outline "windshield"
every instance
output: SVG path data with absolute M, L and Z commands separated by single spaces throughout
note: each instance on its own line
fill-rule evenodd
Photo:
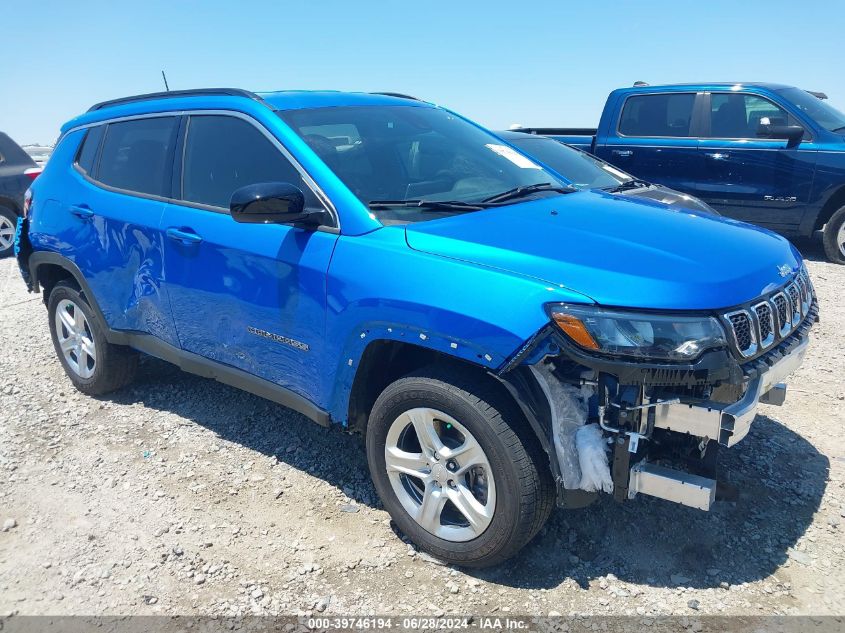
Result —
M 790 88 L 779 91 L 782 96 L 791 102 L 816 123 L 831 132 L 845 132 L 845 115 L 822 100 L 798 88 Z
M 581 151 L 563 144 L 551 138 L 527 134 L 523 134 L 524 138 L 508 137 L 509 142 L 533 158 L 556 172 L 576 187 L 583 189 L 608 188 L 632 181 L 633 177 L 601 160 Z
M 535 186 L 498 204 L 509 204 L 528 197 L 558 195 L 554 188 L 566 186 L 560 179 L 491 134 L 442 109 L 430 106 L 366 106 L 330 107 L 284 111 L 279 114 L 360 200 L 384 223 L 400 223 L 427 220 L 453 213 L 479 210 L 475 205 L 517 188 Z M 402 206 L 404 201 L 421 201 L 419 205 Z

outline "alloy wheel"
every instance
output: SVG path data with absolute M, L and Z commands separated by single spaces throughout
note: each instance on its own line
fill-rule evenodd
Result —
M 81 378 L 86 379 L 93 376 L 96 366 L 96 347 L 89 323 L 83 312 L 77 304 L 67 299 L 62 299 L 57 305 L 55 313 L 56 332 L 61 352 L 71 370 Z
M 489 460 L 479 443 L 465 427 L 449 415 L 431 408 L 415 408 L 404 412 L 392 422 L 387 434 L 385 448 L 385 463 L 392 489 L 405 510 L 422 528 L 440 538 L 455 542 L 465 542 L 480 536 L 492 522 L 496 504 L 495 482 Z
M 836 238 L 836 243 L 842 256 L 845 257 L 845 222 L 843 222 L 839 228 Z
M 0 214 L 0 252 L 3 252 L 9 249 L 11 249 L 14 243 L 15 230 L 15 226 L 10 219 Z

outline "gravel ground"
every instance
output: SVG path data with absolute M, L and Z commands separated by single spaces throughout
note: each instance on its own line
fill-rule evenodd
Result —
M 823 263 L 816 247 L 808 247 L 809 268 L 821 301 L 822 317 L 803 368 L 792 379 L 784 407 L 763 406 L 748 438 L 719 458 L 740 492 L 736 502 L 718 502 L 710 514 L 645 497 L 619 506 L 607 498 L 584 510 L 556 511 L 544 530 L 515 560 L 500 568 L 475 573 L 443 566 L 414 550 L 394 532 L 368 478 L 362 441 L 357 437 L 319 427 L 294 412 L 215 382 L 191 376 L 155 359 L 145 359 L 135 384 L 105 398 L 88 398 L 74 390 L 55 359 L 41 298 L 27 294 L 12 259 L 0 261 L 0 544 L 0 616 L 11 614 L 419 614 L 570 615 L 845 614 L 845 560 L 842 522 L 845 518 L 845 441 L 842 434 L 845 375 L 845 268 Z

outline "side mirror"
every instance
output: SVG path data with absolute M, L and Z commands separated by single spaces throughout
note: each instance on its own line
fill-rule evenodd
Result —
M 764 119 L 758 127 L 757 136 L 761 138 L 778 139 L 786 140 L 789 147 L 800 142 L 804 134 L 804 128 L 798 125 L 775 125 L 767 124 Z
M 230 202 L 230 215 L 238 223 L 318 225 L 323 216 L 321 212 L 309 212 L 305 210 L 305 201 L 303 193 L 296 185 L 283 182 L 268 182 L 249 185 L 237 189 L 232 195 Z

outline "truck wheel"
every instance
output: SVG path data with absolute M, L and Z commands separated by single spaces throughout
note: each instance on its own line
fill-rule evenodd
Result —
M 487 567 L 509 559 L 534 537 L 551 513 L 556 495 L 547 459 L 518 409 L 492 384 L 461 371 L 439 372 L 431 367 L 395 381 L 379 396 L 370 415 L 366 440 L 369 468 L 376 488 L 386 508 L 402 532 L 421 549 L 446 562 L 469 567 Z
M 137 352 L 127 347 L 109 344 L 100 328 L 91 308 L 74 283 L 66 279 L 57 283 L 50 294 L 48 302 L 48 313 L 51 335 L 55 350 L 66 373 L 76 388 L 87 395 L 98 395 L 113 391 L 131 382 L 137 367 Z
M 845 206 L 836 211 L 827 223 L 823 237 L 824 248 L 827 257 L 831 262 L 839 264 L 845 264 Z
M 0 206 L 0 259 L 12 254 L 14 249 L 14 240 L 17 220 L 17 216 L 14 211 L 4 206 Z

